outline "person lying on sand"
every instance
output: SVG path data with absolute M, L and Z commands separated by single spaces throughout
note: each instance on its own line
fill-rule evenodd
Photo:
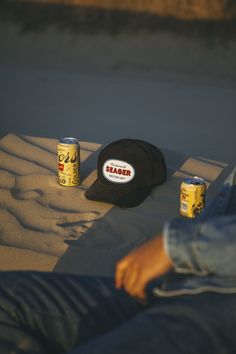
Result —
M 236 352 L 236 231 L 236 169 L 234 169 L 211 204 L 200 217 L 192 221 L 176 219 L 166 224 L 162 234 L 155 237 L 132 251 L 118 262 L 114 279 L 99 277 L 80 276 L 76 274 L 36 272 L 31 271 L 21 272 L 0 272 L 0 354 L 7 354 L 60 354 L 64 353 L 75 354 L 145 354 L 149 353 L 168 354 L 231 354 Z

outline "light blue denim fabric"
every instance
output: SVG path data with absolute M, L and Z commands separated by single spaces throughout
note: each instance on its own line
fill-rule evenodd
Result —
M 170 296 L 188 294 L 195 294 L 207 291 L 223 293 L 236 293 L 236 167 L 225 181 L 220 191 L 212 202 L 200 217 L 195 220 L 187 220 L 183 218 L 174 219 L 165 226 L 164 233 L 166 250 L 173 261 L 175 272 L 165 277 L 163 281 L 159 279 L 159 283 L 154 290 L 155 294 L 161 296 Z

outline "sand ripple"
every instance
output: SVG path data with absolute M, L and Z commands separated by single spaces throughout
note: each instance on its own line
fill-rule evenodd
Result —
M 9 134 L 0 140 L 0 244 L 11 247 L 11 249 L 22 249 L 34 251 L 47 255 L 64 258 L 63 271 L 73 271 L 86 264 L 86 250 L 90 250 L 90 258 L 94 257 L 93 250 L 104 250 L 113 254 L 113 261 L 131 248 L 162 230 L 163 223 L 171 217 L 179 215 L 178 211 L 179 189 L 180 183 L 186 176 L 192 176 L 196 174 L 206 179 L 208 187 L 207 194 L 208 199 L 214 195 L 217 190 L 217 186 L 221 182 L 230 166 L 217 162 L 198 157 L 184 156 L 176 152 L 165 150 L 164 154 L 166 158 L 168 169 L 168 178 L 166 183 L 154 189 L 148 198 L 136 208 L 127 209 L 115 208 L 109 204 L 90 201 L 85 198 L 84 192 L 96 178 L 96 162 L 100 145 L 87 142 L 80 142 L 81 148 L 81 160 L 82 184 L 75 188 L 61 187 L 57 181 L 57 140 Z M 77 257 L 82 257 L 80 264 Z M 71 249 L 74 255 L 71 259 Z M 103 261 L 98 257 L 97 262 Z M 88 267 L 92 264 L 90 259 Z
M 57 164 L 57 140 L 53 139 L 35 138 L 10 134 L 0 140 L 0 243 L 5 245 L 28 249 L 48 254 L 60 256 L 68 247 L 66 240 L 76 240 L 93 225 L 95 221 L 100 220 L 111 207 L 102 203 L 93 203 L 84 197 L 84 192 L 90 182 L 96 178 L 96 174 L 90 174 L 89 164 L 87 164 L 85 177 L 82 184 L 79 188 L 71 188 L 61 187 L 57 182 L 56 168 Z M 98 149 L 100 145 L 81 142 L 81 159 L 82 163 L 89 159 L 90 155 Z

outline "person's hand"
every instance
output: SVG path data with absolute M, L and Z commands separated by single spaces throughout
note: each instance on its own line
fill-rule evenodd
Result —
M 163 243 L 163 237 L 164 236 L 160 235 L 146 242 L 142 245 L 132 251 L 118 262 L 116 267 L 115 282 L 116 288 L 119 289 L 123 288 L 132 296 L 141 301 L 145 301 L 146 295 L 146 287 L 149 282 L 154 279 L 166 273 L 172 266 L 172 262 L 171 260 L 165 251 Z

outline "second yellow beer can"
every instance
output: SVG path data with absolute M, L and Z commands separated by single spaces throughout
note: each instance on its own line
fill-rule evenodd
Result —
M 180 214 L 183 216 L 190 218 L 195 218 L 201 213 L 205 206 L 206 184 L 204 180 L 201 178 L 196 176 L 192 178 L 187 178 L 181 183 L 180 192 Z
M 60 185 L 67 186 L 77 186 L 81 183 L 80 176 L 80 147 L 79 143 L 77 139 L 68 137 L 69 138 L 63 138 L 59 139 L 58 146 L 58 181 Z

